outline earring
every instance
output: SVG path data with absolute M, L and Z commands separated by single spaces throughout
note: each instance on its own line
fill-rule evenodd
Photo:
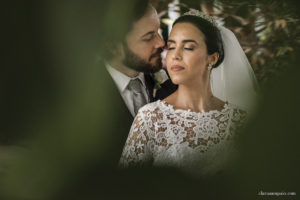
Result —
M 211 72 L 212 66 L 210 63 L 207 68 L 208 68 L 209 72 L 210 70 Z

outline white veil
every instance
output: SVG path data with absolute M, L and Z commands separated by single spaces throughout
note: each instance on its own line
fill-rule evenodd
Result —
M 211 88 L 214 95 L 224 101 L 227 101 L 239 107 L 244 110 L 250 112 L 255 104 L 257 95 L 258 85 L 253 71 L 244 52 L 235 36 L 231 31 L 226 28 L 222 26 L 218 26 L 222 37 L 224 52 L 224 61 L 217 67 L 212 69 L 210 78 L 211 84 Z

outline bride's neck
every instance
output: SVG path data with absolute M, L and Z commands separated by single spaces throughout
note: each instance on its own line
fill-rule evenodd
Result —
M 196 112 L 213 110 L 217 109 L 218 110 L 224 105 L 222 101 L 213 96 L 210 85 L 209 81 L 205 81 L 198 85 L 179 85 L 175 95 L 174 94 L 173 104 L 178 108 L 187 110 L 188 109 L 189 109 Z

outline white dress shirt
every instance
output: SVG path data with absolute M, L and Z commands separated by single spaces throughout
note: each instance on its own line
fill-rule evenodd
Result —
M 130 81 L 130 80 L 138 78 L 141 80 L 142 84 L 142 91 L 146 98 L 147 103 L 149 103 L 150 102 L 148 94 L 146 88 L 145 80 L 144 75 L 141 71 L 136 77 L 132 78 L 126 75 L 112 67 L 107 63 L 105 63 L 106 67 L 108 71 L 115 83 L 126 105 L 133 117 L 135 117 L 133 99 L 133 92 L 128 89 L 128 87 L 127 87 Z

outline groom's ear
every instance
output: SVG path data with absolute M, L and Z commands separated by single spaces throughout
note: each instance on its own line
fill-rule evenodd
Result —
M 124 47 L 125 46 L 121 43 L 118 43 L 111 48 L 112 59 L 119 60 L 123 60 L 125 56 Z
M 115 47 L 114 51 L 115 55 L 121 58 L 124 58 L 125 56 L 125 52 L 123 43 L 118 43 Z
M 123 49 L 123 45 L 119 42 L 115 42 L 109 41 L 105 43 L 106 55 L 107 56 L 105 56 L 107 60 L 109 60 L 117 58 L 122 57 L 124 53 Z

